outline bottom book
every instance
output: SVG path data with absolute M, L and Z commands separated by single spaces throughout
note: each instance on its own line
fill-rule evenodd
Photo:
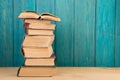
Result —
M 18 71 L 17 77 L 18 76 L 19 77 L 32 77 L 41 76 L 46 77 L 50 77 L 55 75 L 55 67 L 20 67 Z

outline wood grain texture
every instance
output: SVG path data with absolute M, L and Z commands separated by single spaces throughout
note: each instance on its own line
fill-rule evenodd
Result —
M 36 0 L 36 11 L 39 13 L 47 12 L 54 13 L 55 9 L 55 5 L 54 7 L 55 4 L 54 2 L 56 1 L 54 0 L 49 0 L 51 1 L 45 0 Z
M 113 67 L 114 65 L 114 55 L 115 57 L 114 52 L 114 34 L 115 18 L 115 0 L 97 0 L 96 13 L 96 66 L 100 66 L 105 67 L 103 66 L 109 67 Z
M 115 65 L 116 67 L 120 67 L 120 56 L 119 58 L 120 54 L 120 0 L 116 0 L 116 20 L 115 33 Z
M 22 44 L 24 38 L 25 32 L 24 34 L 23 20 L 22 19 L 18 19 L 18 15 L 23 11 L 28 10 L 33 10 L 34 12 L 35 8 L 35 0 L 26 0 L 28 1 L 24 0 L 26 1 L 20 0 L 21 1 L 17 0 L 14 0 L 14 66 L 19 66 L 23 64 L 24 58 L 23 58 L 21 50 Z
M 13 43 L 14 45 L 13 40 L 13 8 L 12 4 L 13 6 L 12 0 L 4 0 L 6 1 L 0 0 L 0 42 L 1 40 L 0 49 L 0 66 L 12 66 L 13 64 L 13 59 L 14 61 L 13 56 Z
M 23 63 L 24 59 L 22 55 L 21 49 L 25 33 L 24 32 L 23 24 L 23 20 L 17 18 L 19 14 L 23 11 L 30 10 L 38 12 L 38 13 L 47 12 L 53 13 L 61 18 L 62 22 L 52 22 L 56 24 L 56 29 L 54 33 L 55 33 L 56 37 L 53 46 L 56 57 L 56 65 L 59 66 L 87 66 L 112 67 L 114 66 L 119 67 L 120 65 L 120 31 L 120 15 L 120 5 L 119 7 L 120 1 L 118 0 L 67 0 L 4 0 L 0 0 L 0 42 L 1 40 L 0 49 L 0 66 L 21 66 Z M 115 20 L 115 16 L 116 18 L 116 23 Z M 116 11 L 115 13 L 115 9 L 116 7 Z
M 18 77 L 17 78 L 16 73 L 18 69 L 17 67 L 12 68 L 14 67 L 6 67 L 8 68 L 3 67 L 1 68 L 0 69 L 0 75 L 1 73 L 0 78 L 3 80 L 9 80 L 7 79 L 16 80 L 120 80 L 120 68 L 87 68 L 83 67 L 85 68 L 81 67 L 57 67 L 56 70 L 56 74 L 52 77 Z
M 57 57 L 56 60 L 57 65 L 60 66 L 73 66 L 73 31 L 74 25 L 73 27 L 74 21 L 74 0 L 56 0 L 56 15 L 60 17 L 62 21 L 63 22 L 57 23 L 56 30 L 56 40 L 55 44 L 56 50 L 55 52 Z
M 80 1 L 75 1 L 75 25 L 74 29 L 75 27 L 74 42 L 74 65 L 77 66 L 95 66 L 95 0 L 78 0 Z

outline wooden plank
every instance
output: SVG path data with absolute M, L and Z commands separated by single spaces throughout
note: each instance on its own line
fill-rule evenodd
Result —
M 21 2 L 23 2 L 23 10 L 36 11 L 36 1 L 34 0 L 26 0 Z
M 4 45 L 5 47 L 4 42 L 4 38 L 3 40 L 4 36 L 4 29 L 5 31 L 4 26 L 4 21 L 5 19 L 3 15 L 4 15 L 4 8 L 5 4 L 4 6 L 5 2 L 1 0 L 0 3 L 0 15 L 1 13 L 0 18 L 1 18 L 0 21 L 0 27 L 1 25 L 0 34 L 0 39 L 1 43 L 0 48 L 0 60 L 1 58 L 0 62 L 0 66 L 3 66 L 4 64 L 4 59 L 5 61 L 4 54 Z
M 0 49 L 0 66 L 12 66 L 13 64 L 13 23 L 12 25 L 13 21 L 13 8 L 12 4 L 13 6 L 12 0 L 7 0 L 3 1 L 1 0 L 0 3 L 0 42 L 1 40 Z
M 120 53 L 120 0 L 116 0 L 116 20 L 115 33 L 115 65 L 116 67 L 120 67 L 120 57 L 119 59 Z
M 47 12 L 54 13 L 54 8 L 55 10 L 54 5 L 55 0 L 49 0 L 51 1 L 45 0 L 36 0 L 36 11 L 39 13 Z
M 12 68 L 14 67 L 10 67 L 4 68 L 6 67 L 1 67 L 0 70 L 0 76 L 2 80 L 9 80 L 7 79 L 16 80 L 120 80 L 120 68 L 87 68 L 83 67 L 85 68 L 81 67 L 83 68 L 79 67 L 57 67 L 56 70 L 56 74 L 52 77 L 18 77 L 17 78 L 16 73 L 18 69 L 17 67 Z
M 22 44 L 24 38 L 25 32 L 24 34 L 23 21 L 24 20 L 20 19 L 17 18 L 20 13 L 25 10 L 31 10 L 35 11 L 35 0 L 30 0 L 32 1 L 26 0 L 28 1 L 24 0 L 26 1 L 20 0 L 14 0 L 14 66 L 19 66 L 23 64 L 24 58 L 23 58 L 21 50 Z
M 75 24 L 74 29 L 75 27 L 74 42 L 74 65 L 77 66 L 95 66 L 95 0 L 79 0 L 75 2 Z
M 56 60 L 56 64 L 59 66 L 73 66 L 73 47 L 74 49 L 73 44 L 73 31 L 74 25 L 73 27 L 74 21 L 74 0 L 56 0 L 56 15 L 60 17 L 62 21 L 62 22 L 57 23 L 56 30 L 56 40 L 55 45 L 56 49 L 55 52 L 57 57 Z
M 115 18 L 115 0 L 97 0 L 96 13 L 96 66 L 109 67 L 113 67 L 114 65 L 114 34 Z

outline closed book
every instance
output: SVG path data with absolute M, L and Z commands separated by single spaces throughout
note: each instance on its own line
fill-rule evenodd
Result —
M 53 32 L 53 30 L 44 30 L 32 29 L 27 29 L 26 32 L 27 35 L 36 35 L 49 36 L 54 35 Z
M 51 24 L 39 23 L 25 23 L 24 26 L 25 24 L 25 28 L 36 29 L 49 30 L 54 30 L 55 28 L 55 24 Z
M 24 42 L 23 43 L 23 47 L 47 47 L 51 46 L 54 39 L 54 36 L 25 36 Z
M 23 51 L 25 59 L 26 58 L 46 58 L 51 57 L 51 56 L 53 52 L 52 46 L 48 46 L 50 47 L 43 47 L 45 48 L 37 47 L 31 47 L 33 48 L 29 47 L 23 47 Z
M 53 54 L 51 57 L 45 58 L 26 58 L 25 60 L 25 64 L 23 65 L 28 66 L 55 66 L 54 62 L 55 58 L 55 56 Z
M 35 77 L 39 76 L 48 77 L 55 75 L 55 67 L 20 67 L 18 71 L 18 72 L 17 76 L 20 77 Z

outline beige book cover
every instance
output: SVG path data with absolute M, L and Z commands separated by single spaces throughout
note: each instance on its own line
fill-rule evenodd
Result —
M 46 58 L 25 58 L 25 64 L 23 65 L 28 66 L 55 66 L 54 62 L 55 58 L 54 54 L 51 55 L 53 56 Z
M 53 52 L 52 46 L 48 46 L 50 47 L 38 48 L 33 47 L 35 48 L 23 47 L 23 53 L 25 58 L 47 58 L 51 57 L 51 56 Z
M 54 30 L 56 25 L 55 24 L 51 24 L 39 23 L 25 23 L 24 26 L 26 28 L 32 29 L 36 29 L 49 30 Z
M 24 19 L 24 23 L 29 23 L 34 24 L 32 23 L 39 24 L 50 24 L 52 22 L 49 20 L 45 20 L 33 19 Z
M 47 12 L 40 14 L 39 14 L 34 11 L 24 11 L 26 12 L 22 12 L 18 17 L 18 18 L 22 18 L 26 19 L 24 18 L 32 19 L 30 18 L 37 19 L 47 20 L 54 21 L 59 21 L 57 22 L 61 21 L 60 18 L 54 15 Z
M 54 36 L 25 36 L 24 42 L 23 43 L 23 47 L 47 47 L 51 46 L 54 39 Z
M 46 20 L 56 21 L 60 22 L 61 21 L 60 18 L 48 15 L 43 15 L 42 17 L 41 15 L 41 19 Z
M 27 11 L 20 13 L 21 14 L 17 17 L 20 18 L 33 18 L 38 19 L 40 17 L 39 14 L 34 11 Z
M 37 35 L 46 36 L 50 36 L 54 35 L 53 32 L 53 30 L 44 30 L 32 29 L 27 29 L 26 32 L 27 35 Z
M 42 77 L 46 76 L 47 77 L 56 75 L 55 74 L 55 67 L 20 67 L 18 71 L 18 72 L 17 76 L 22 77 L 31 77 L 44 76 Z

